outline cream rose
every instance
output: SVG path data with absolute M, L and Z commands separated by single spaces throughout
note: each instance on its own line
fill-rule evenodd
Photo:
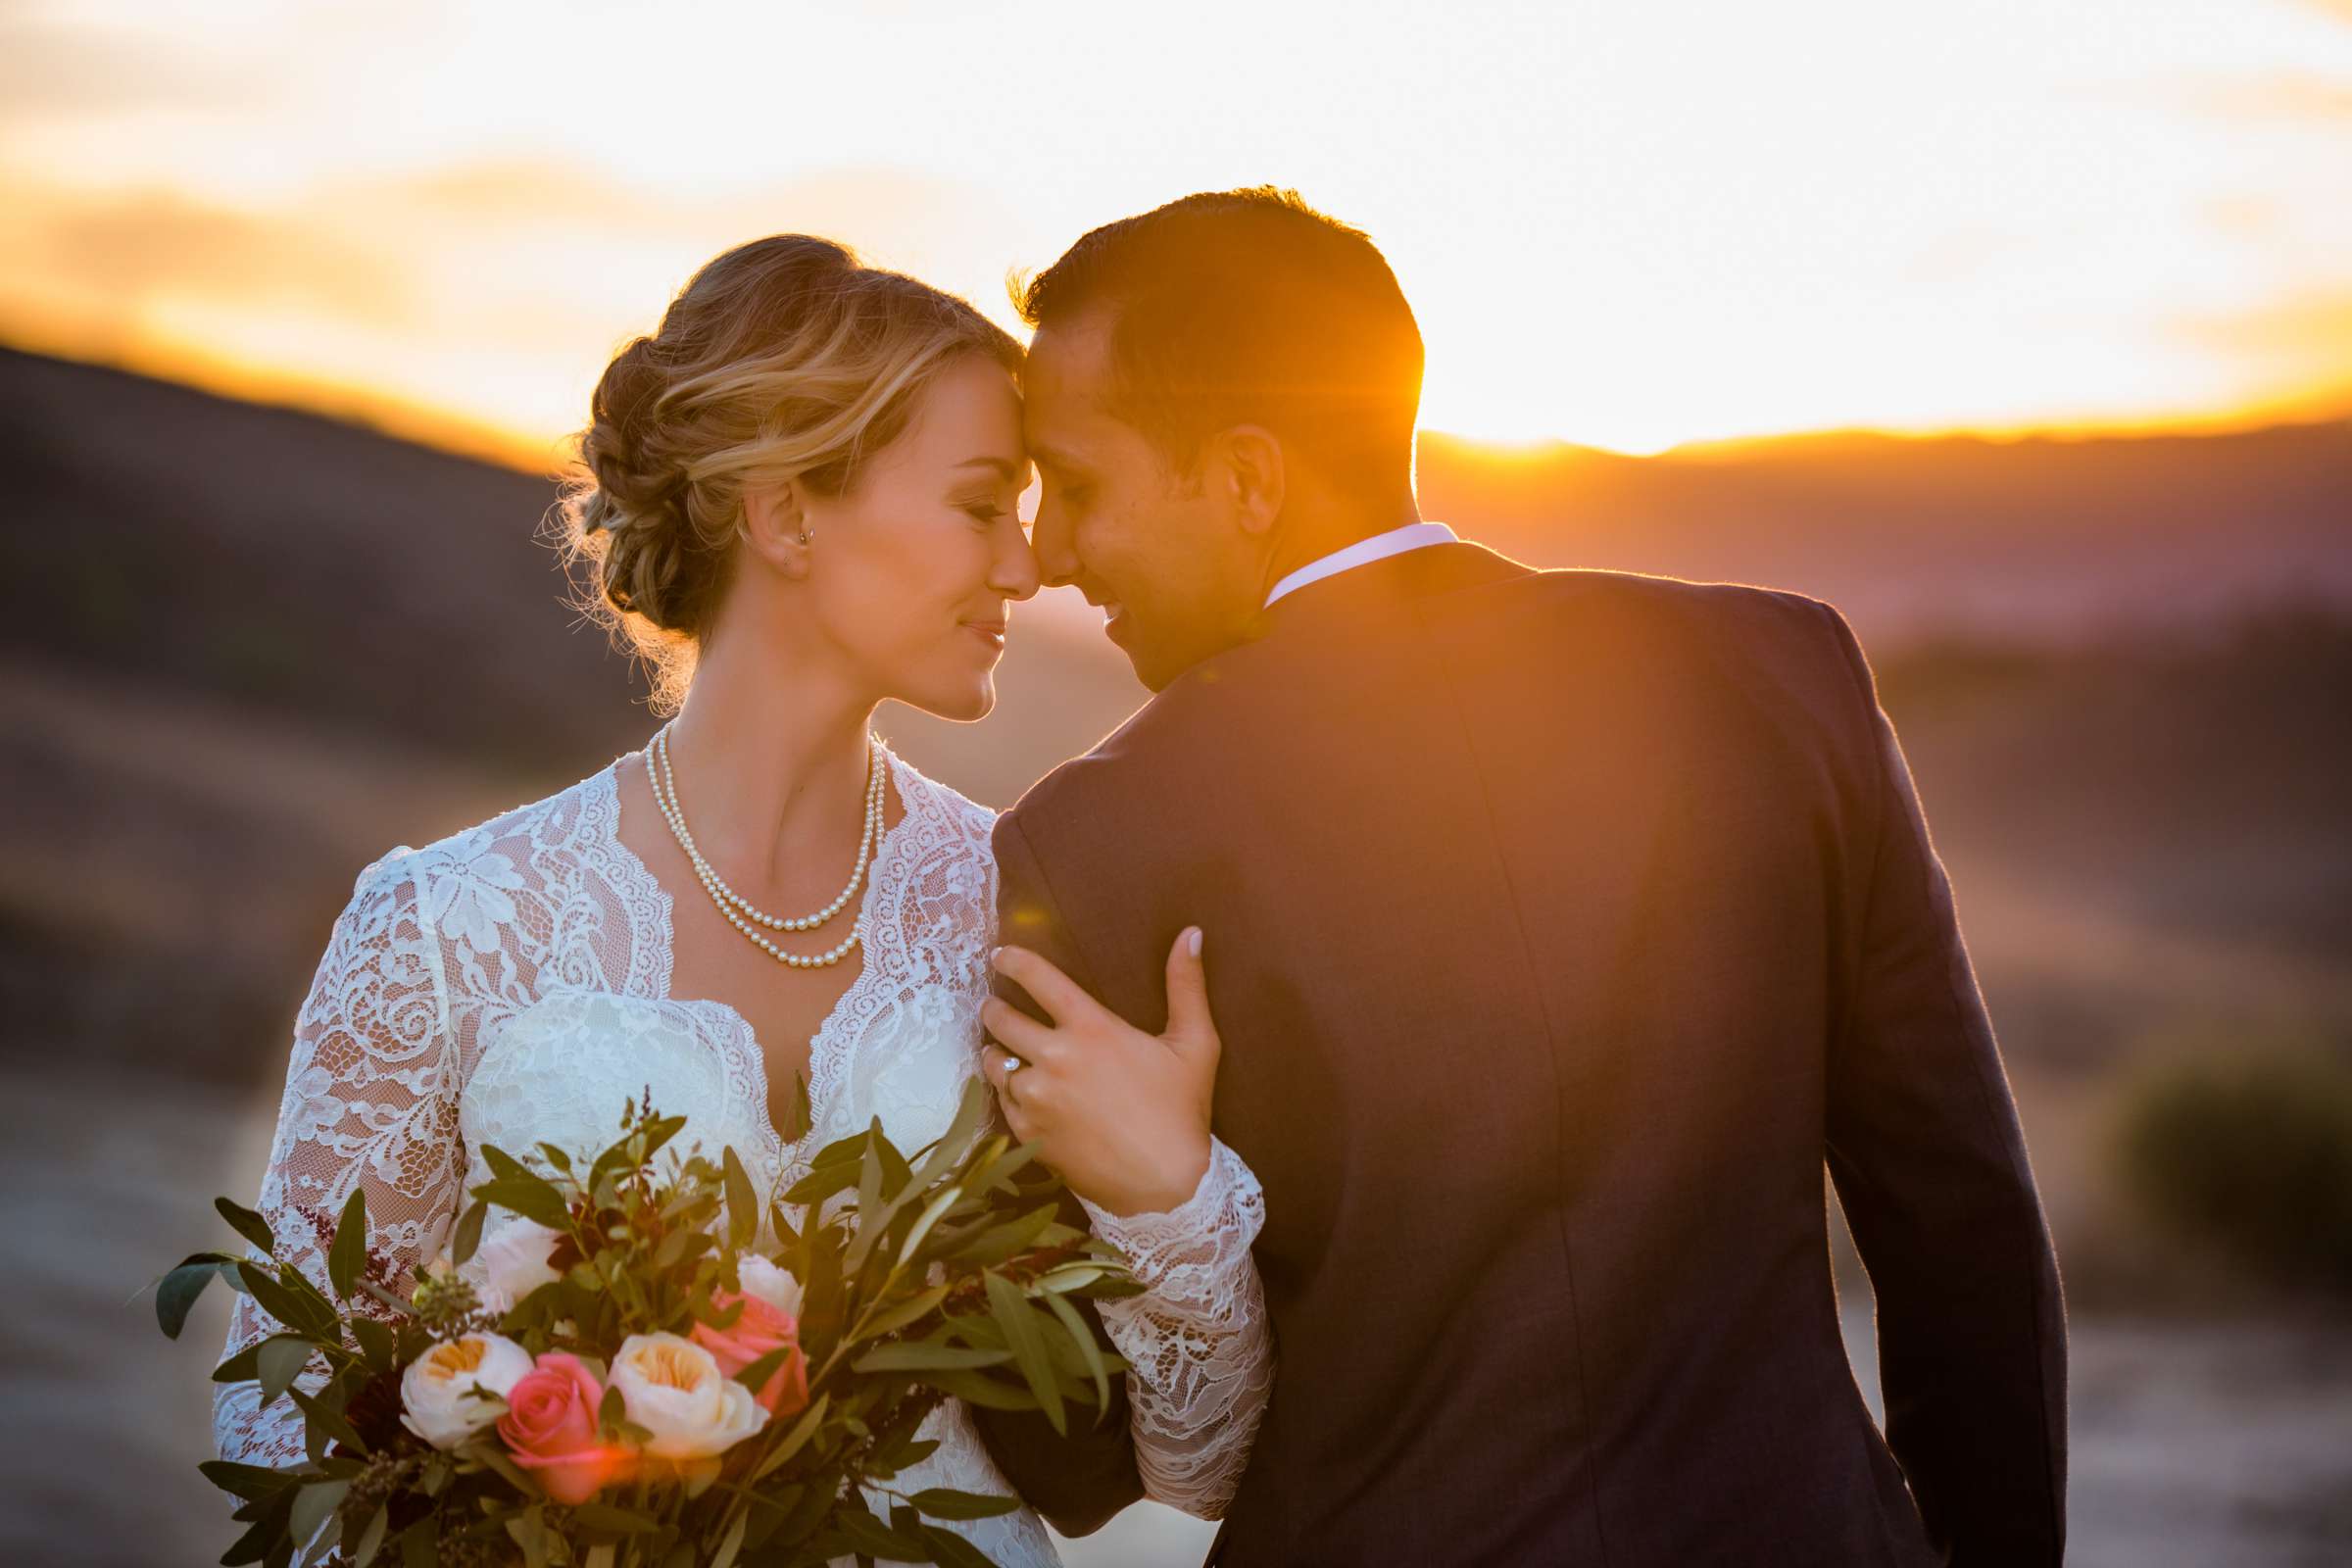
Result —
M 802 1286 L 790 1273 L 769 1259 L 751 1253 L 743 1253 L 737 1258 L 737 1272 L 743 1293 L 798 1319 L 802 1300 Z
M 455 1448 L 497 1421 L 506 1412 L 505 1396 L 516 1381 L 533 1368 L 533 1358 L 517 1344 L 497 1334 L 472 1333 L 434 1345 L 408 1367 L 402 1379 L 403 1425 L 437 1449 Z
M 541 1224 L 517 1216 L 483 1240 L 471 1261 L 477 1265 L 483 1282 L 509 1306 L 519 1301 L 538 1286 L 562 1277 L 549 1261 L 553 1250 L 565 1234 Z
M 688 1460 L 714 1457 L 760 1429 L 769 1417 L 751 1390 L 725 1375 L 710 1351 L 678 1335 L 662 1333 L 631 1336 L 623 1343 L 610 1369 L 608 1384 L 621 1391 L 628 1418 L 651 1434 L 643 1448 L 646 1454 L 658 1459 Z

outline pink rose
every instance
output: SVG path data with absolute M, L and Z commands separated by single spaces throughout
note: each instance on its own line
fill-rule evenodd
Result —
M 508 1412 L 497 1421 L 497 1431 L 516 1464 L 532 1472 L 551 1500 L 569 1505 L 585 1502 L 605 1486 L 633 1477 L 639 1457 L 631 1448 L 600 1441 L 598 1412 L 605 1393 L 594 1374 L 574 1355 L 551 1351 L 538 1356 L 532 1369 L 514 1383 L 507 1396 Z
M 793 1349 L 756 1396 L 772 1417 L 786 1417 L 798 1412 L 808 1403 L 807 1360 L 798 1348 L 798 1327 L 796 1317 L 761 1298 L 737 1293 L 723 1293 L 713 1297 L 713 1304 L 721 1313 L 739 1300 L 744 1308 L 732 1327 L 722 1330 L 699 1321 L 692 1326 L 690 1340 L 709 1350 L 729 1378 L 777 1348 L 789 1347 Z

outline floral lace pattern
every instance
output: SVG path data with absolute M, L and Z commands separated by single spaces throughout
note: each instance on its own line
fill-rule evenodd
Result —
M 1139 1470 L 1149 1495 L 1202 1519 L 1221 1518 L 1235 1492 L 1272 1388 L 1273 1362 L 1262 1287 L 1250 1250 L 1264 1222 L 1263 1189 L 1239 1154 L 1213 1138 L 1210 1163 L 1192 1197 L 1172 1211 L 1117 1216 L 1082 1199 L 1097 1236 L 1120 1248 L 1147 1293 L 1101 1303 L 1102 1323 L 1119 1353 L 1132 1364 L 1130 1400 Z
M 748 1020 L 723 1002 L 672 998 L 672 899 L 618 836 L 617 763 L 562 792 L 417 851 L 402 846 L 361 872 L 298 1016 L 275 1135 L 258 1204 L 288 1257 L 323 1283 L 325 1236 L 352 1190 L 367 1191 L 370 1247 L 405 1282 L 443 1246 L 468 1186 L 486 1177 L 479 1145 L 602 1147 L 628 1098 L 651 1082 L 663 1108 L 688 1117 L 684 1141 L 734 1145 L 768 1192 L 796 1181 L 816 1150 L 879 1117 L 892 1140 L 910 1150 L 943 1133 L 977 1061 L 996 898 L 990 812 L 888 756 L 904 815 L 887 832 L 864 893 L 864 965 L 810 1042 L 811 1133 L 787 1146 L 768 1121 L 765 1062 Z M 1213 1204 L 1213 1224 L 1248 1225 L 1248 1235 L 1200 1239 L 1167 1277 L 1184 1296 L 1129 1300 L 1115 1338 L 1144 1380 L 1169 1378 L 1134 1403 L 1144 1474 L 1171 1477 L 1171 1501 L 1231 1493 L 1270 1379 L 1263 1315 L 1248 1251 L 1257 1210 L 1240 1197 Z M 263 1411 L 252 1384 L 216 1391 L 216 1443 L 223 1458 L 281 1466 L 303 1458 L 300 1421 L 289 1400 Z M 902 1484 L 1009 1493 L 959 1401 L 949 1401 L 923 1429 L 942 1443 Z M 954 1526 L 1004 1568 L 1057 1562 L 1041 1521 L 1029 1509 Z M 240 1295 L 226 1348 L 238 1351 L 270 1333 L 269 1320 Z M 1227 1151 L 1230 1191 L 1256 1186 Z

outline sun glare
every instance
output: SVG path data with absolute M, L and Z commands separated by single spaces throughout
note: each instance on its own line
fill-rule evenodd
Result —
M 186 374 L 242 373 L 487 428 L 533 452 L 576 425 L 603 359 L 715 250 L 782 228 L 829 233 L 966 295 L 1010 324 L 1005 273 L 1046 264 L 1084 228 L 1193 189 L 1273 180 L 1370 231 L 1394 262 L 1429 340 L 1425 425 L 1492 441 L 1566 440 L 1640 453 L 1696 440 L 1848 426 L 1924 430 L 2187 419 L 2312 400 L 2352 384 L 2352 205 L 2341 202 L 2352 28 L 2322 5 L 2274 0 L 1922 7 L 1814 0 L 1792 7 L 1494 5 L 1440 20 L 1421 6 L 1204 4 L 1133 47 L 1075 0 L 952 7 L 922 3 L 797 15 L 746 4 L 679 13 L 633 5 L 318 9 L 248 1 L 228 24 L 95 0 L 20 14 L 11 41 L 23 58 L 54 60 L 43 90 L 0 117 L 0 337 Z

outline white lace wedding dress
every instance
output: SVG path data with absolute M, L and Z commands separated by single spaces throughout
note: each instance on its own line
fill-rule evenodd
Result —
M 275 1138 L 259 1203 L 281 1245 L 322 1281 L 324 1242 L 350 1191 L 366 1190 L 371 1250 L 407 1277 L 439 1251 L 470 1186 L 490 1176 L 477 1151 L 486 1142 L 518 1153 L 545 1140 L 575 1151 L 611 1142 L 626 1100 L 650 1085 L 662 1112 L 689 1118 L 680 1145 L 733 1146 L 766 1192 L 790 1186 L 817 1149 L 879 1118 L 896 1145 L 909 1151 L 945 1132 L 965 1083 L 976 1075 L 997 890 L 989 812 L 885 753 L 904 813 L 876 854 L 862 906 L 864 966 L 810 1042 L 811 1133 L 787 1145 L 768 1120 L 764 1058 L 747 1021 L 725 1003 L 671 997 L 671 898 L 618 836 L 617 763 L 563 792 L 421 850 L 398 849 L 363 871 L 298 1018 Z M 1089 1206 L 1098 1233 L 1126 1250 L 1149 1291 L 1103 1306 L 1105 1329 L 1126 1358 L 1140 1469 L 1149 1494 L 1202 1517 L 1218 1517 L 1238 1481 L 1273 1377 L 1263 1301 L 1249 1250 L 1264 1215 L 1256 1179 L 1221 1142 L 1196 1196 L 1174 1212 L 1118 1219 Z M 264 1411 L 250 1383 L 216 1394 L 216 1437 L 221 1456 L 258 1465 L 302 1460 L 299 1415 L 286 1399 Z M 950 1401 L 923 1429 L 942 1446 L 898 1485 L 1009 1494 L 960 1402 Z M 955 1526 L 1003 1568 L 1057 1562 L 1043 1524 L 1029 1509 Z M 240 1295 L 227 1343 L 233 1352 L 270 1333 L 270 1321 Z

